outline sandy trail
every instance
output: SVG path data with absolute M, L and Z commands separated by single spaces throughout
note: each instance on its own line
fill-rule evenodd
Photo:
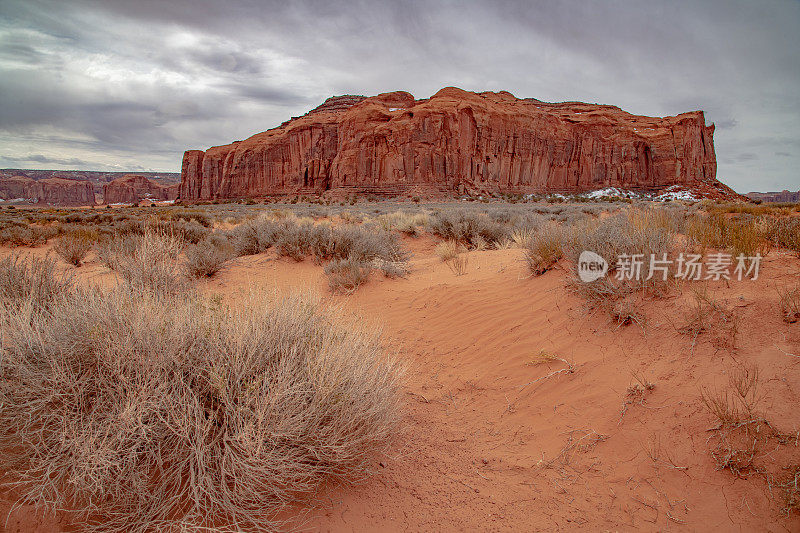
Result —
M 781 515 L 781 493 L 755 474 L 744 480 L 716 468 L 710 456 L 710 430 L 716 423 L 699 399 L 702 388 L 724 387 L 729 372 L 742 362 L 760 367 L 763 396 L 760 406 L 782 431 L 795 433 L 800 426 L 798 410 L 800 327 L 781 322 L 775 288 L 800 278 L 800 265 L 795 258 L 773 254 L 765 261 L 759 281 L 709 283 L 709 289 L 737 315 L 736 350 L 723 349 L 731 334 L 710 332 L 694 339 L 678 332 L 686 317 L 692 291 L 686 286 L 680 296 L 642 302 L 647 324 L 618 327 L 603 313 L 588 313 L 583 302 L 565 289 L 566 272 L 554 271 L 537 278 L 527 278 L 518 249 L 470 252 L 466 275 L 456 276 L 432 254 L 434 241 L 423 238 L 405 240 L 415 254 L 408 279 L 389 280 L 373 273 L 370 282 L 348 297 L 329 295 L 322 268 L 309 260 L 297 263 L 265 254 L 237 259 L 215 278 L 198 284 L 201 290 L 235 302 L 242 292 L 254 288 L 311 290 L 363 317 L 366 323 L 383 329 L 387 347 L 401 355 L 409 365 L 406 426 L 394 457 L 382 459 L 375 476 L 356 487 L 331 487 L 319 495 L 318 511 L 303 526 L 323 531 L 546 530 L 744 530 L 799 531 L 800 517 Z M 772 452 L 777 464 L 800 463 L 798 447 L 781 445 Z M 637 374 L 656 385 L 637 399 L 626 395 Z M 92 262 L 80 269 L 81 274 L 107 283 L 114 276 Z M 542 350 L 568 361 L 530 364 Z

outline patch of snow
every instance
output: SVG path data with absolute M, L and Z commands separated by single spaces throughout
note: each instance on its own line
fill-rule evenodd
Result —
M 601 189 L 584 193 L 578 196 L 592 199 L 605 197 L 620 198 L 642 198 L 643 194 L 614 187 L 608 187 L 610 188 Z
M 694 196 L 690 190 L 675 190 L 677 191 L 667 192 L 663 193 L 655 197 L 654 200 L 658 201 L 677 200 L 696 201 L 699 199 L 695 196 Z

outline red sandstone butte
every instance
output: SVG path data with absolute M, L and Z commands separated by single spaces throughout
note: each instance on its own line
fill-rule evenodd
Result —
M 184 153 L 180 197 L 185 200 L 318 193 L 328 190 L 386 195 L 419 194 L 461 194 L 576 192 L 610 187 L 655 190 L 672 185 L 691 187 L 717 184 L 713 139 L 714 125 L 706 126 L 702 110 L 662 118 L 631 115 L 614 106 L 574 102 L 548 103 L 533 99 L 518 99 L 506 91 L 474 93 L 445 87 L 429 99 L 416 100 L 407 92 L 384 93 L 373 97 L 351 96 L 334 97 L 302 117 L 295 117 L 278 127 L 228 145 Z
M 39 203 L 44 203 L 52 205 L 69 205 L 73 206 L 84 205 L 95 205 L 95 200 L 94 189 L 91 181 L 85 180 L 75 180 L 56 177 L 42 179 L 37 182 L 42 188 L 42 195 L 38 200 Z
M 151 180 L 144 176 L 128 174 L 103 185 L 104 204 L 128 203 L 135 204 L 143 200 L 153 201 L 176 200 L 178 193 L 178 185 L 166 186 Z

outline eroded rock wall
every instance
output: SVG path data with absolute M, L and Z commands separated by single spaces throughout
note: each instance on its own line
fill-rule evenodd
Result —
M 317 109 L 243 141 L 208 149 L 187 151 L 183 158 L 180 198 L 189 200 L 303 193 L 340 189 L 392 195 L 412 191 L 477 194 L 499 192 L 533 193 L 556 192 L 577 192 L 607 187 L 657 189 L 676 184 L 690 187 L 715 181 L 716 167 L 713 140 L 714 126 L 706 126 L 701 110 L 663 118 L 631 115 L 613 106 L 569 102 L 553 104 L 531 99 L 519 99 L 506 92 L 473 93 L 446 87 L 429 99 L 416 100 L 406 92 L 385 93 L 374 97 L 347 96 L 331 98 Z

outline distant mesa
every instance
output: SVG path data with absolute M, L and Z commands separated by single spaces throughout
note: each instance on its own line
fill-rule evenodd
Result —
M 169 185 L 163 185 L 147 178 L 142 175 L 129 174 L 103 185 L 103 193 L 104 203 L 109 204 L 125 203 L 126 204 L 137 204 L 141 201 L 146 200 L 155 201 L 174 200 L 178 197 L 179 184 Z
M 780 192 L 750 192 L 745 194 L 745 196 L 752 200 L 767 202 L 772 202 L 795 203 L 800 202 L 800 191 L 793 192 L 788 190 L 784 190 Z
M 87 180 L 79 180 L 53 177 L 36 180 L 26 176 L 16 175 L 9 177 L 0 177 L 0 200 L 15 200 L 30 203 L 37 203 L 53 205 L 75 206 L 96 204 L 93 184 Z
M 429 99 L 416 100 L 410 93 L 399 91 L 370 97 L 351 95 L 332 97 L 303 116 L 294 117 L 275 128 L 231 144 L 184 152 L 179 196 L 183 200 L 198 200 L 306 194 L 372 194 L 380 196 L 435 196 L 549 193 L 577 193 L 611 187 L 624 189 L 656 191 L 673 185 L 723 195 L 735 193 L 716 180 L 716 162 L 713 139 L 714 125 L 706 126 L 702 110 L 664 118 L 632 115 L 614 106 L 575 102 L 547 103 L 532 98 L 520 99 L 505 91 L 474 93 L 451 87 L 442 89 Z
M 174 200 L 178 194 L 180 175 L 176 173 L 157 173 L 153 172 L 134 174 L 115 172 L 66 170 L 68 171 L 19 169 L 0 169 L 0 201 L 9 201 L 22 203 L 72 206 L 85 205 L 95 205 L 97 200 L 103 201 L 108 185 L 115 183 L 110 192 L 113 202 L 105 203 L 132 203 L 149 200 Z

